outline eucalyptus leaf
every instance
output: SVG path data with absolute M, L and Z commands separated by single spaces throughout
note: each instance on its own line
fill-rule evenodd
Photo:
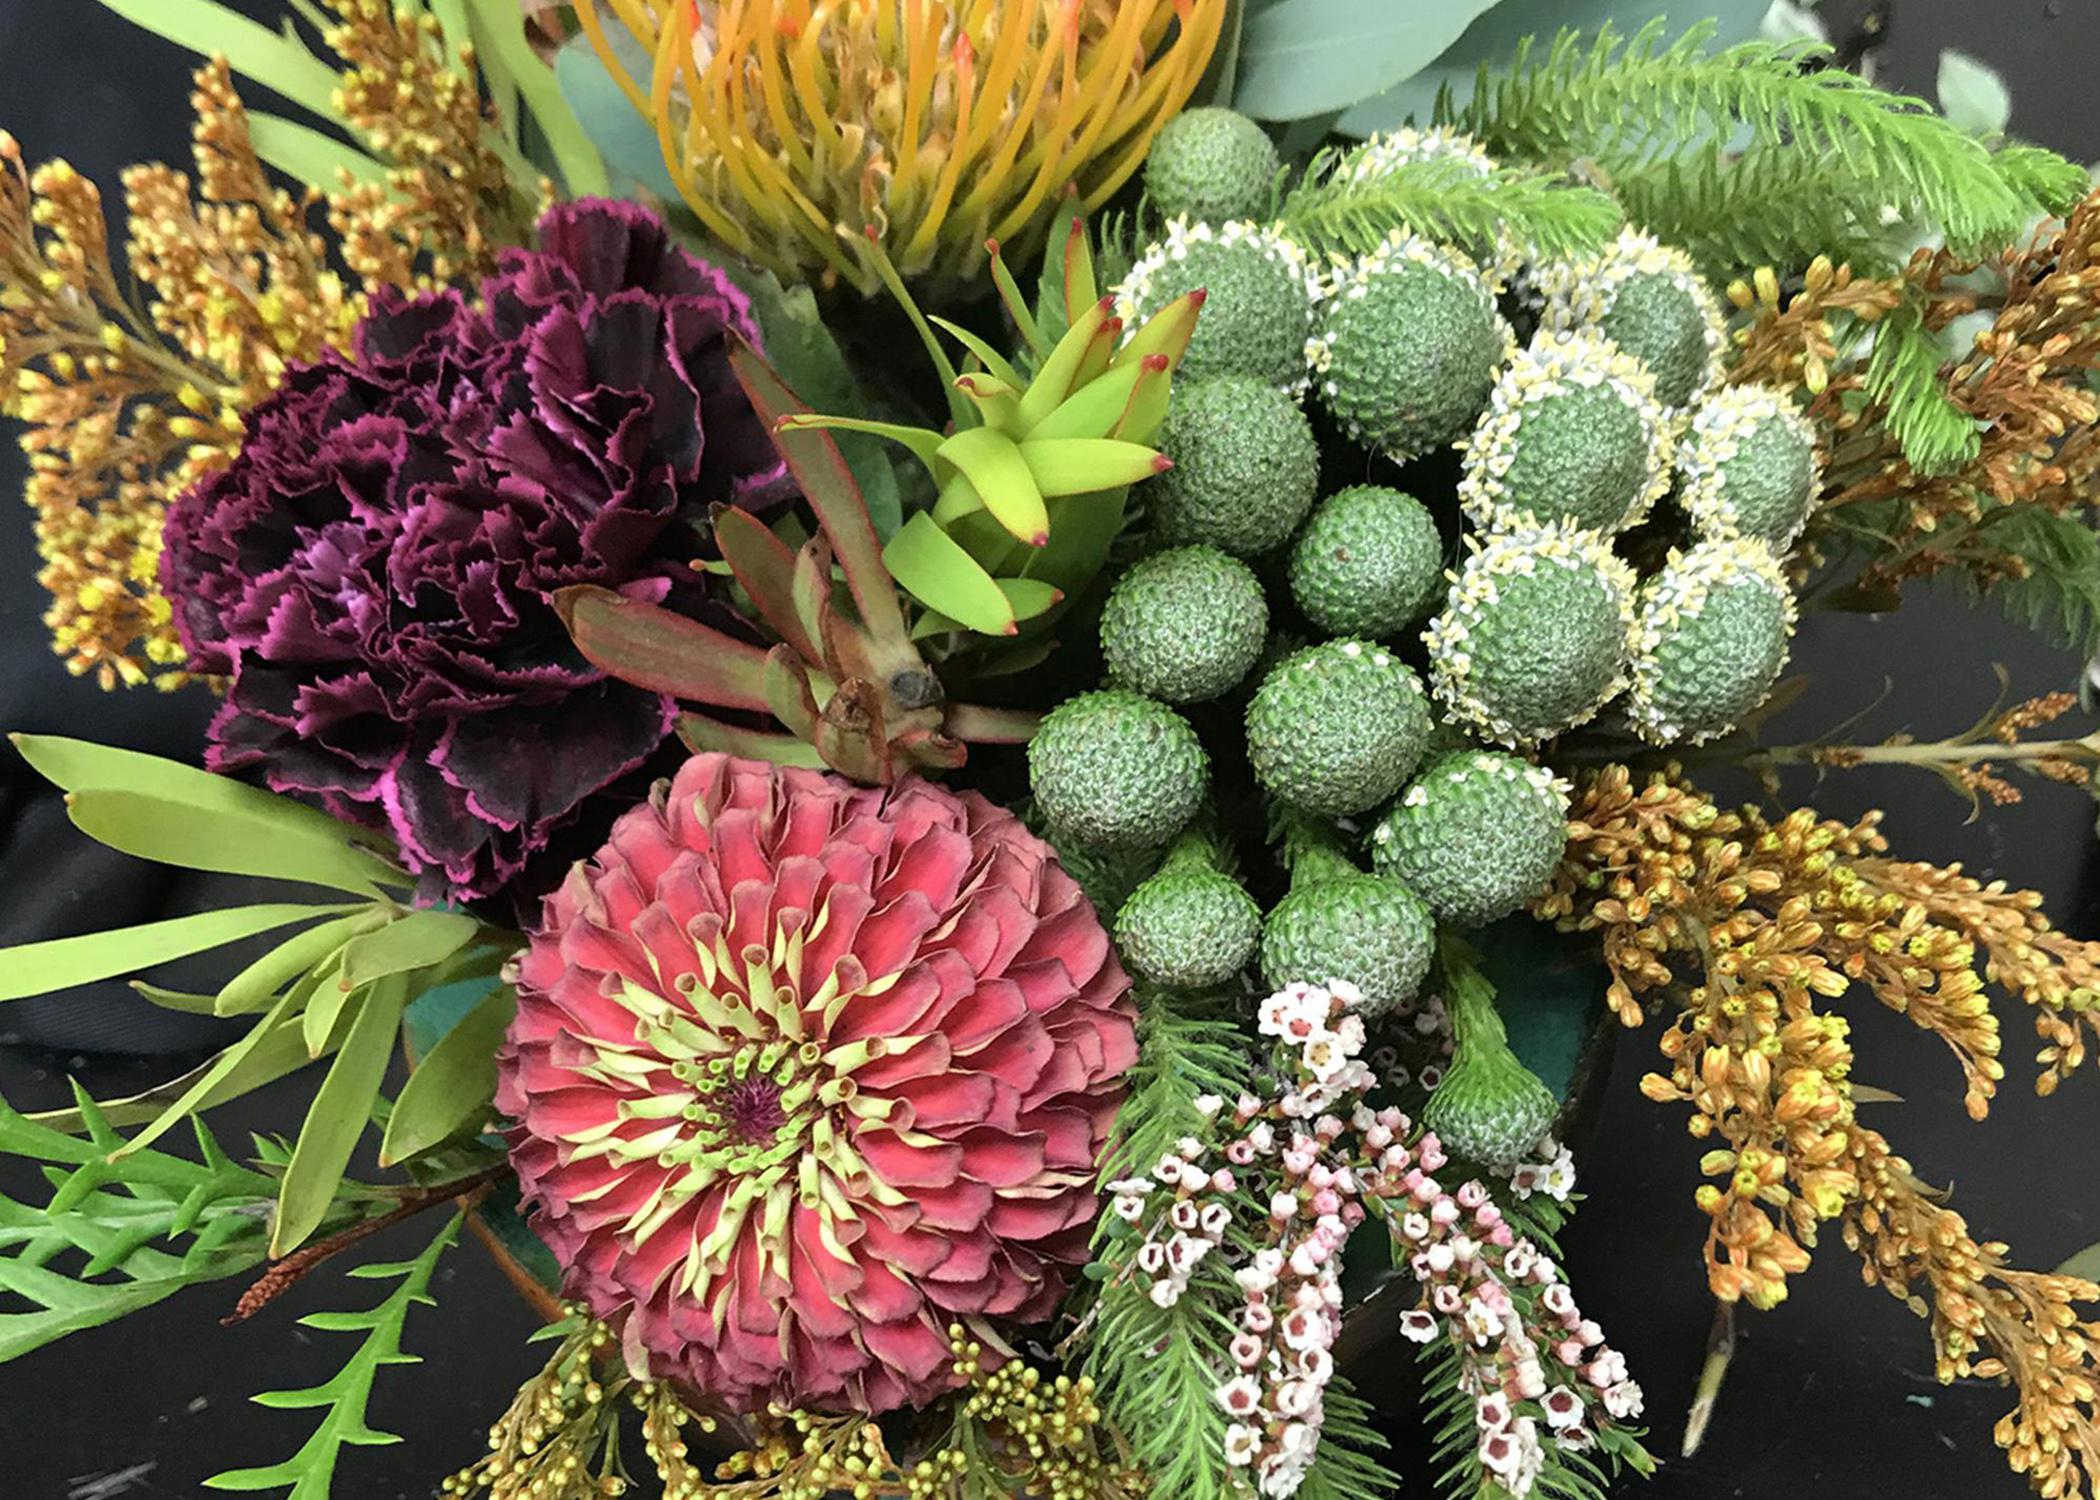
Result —
M 325 119 L 336 115 L 333 99 L 340 76 L 300 44 L 213 0 L 100 0 L 104 6 L 139 27 L 205 57 L 223 56 L 233 72 L 271 89 Z
M 352 907 L 275 903 L 228 908 L 107 931 L 0 948 L 0 1002 L 47 993 L 131 973 L 301 921 L 343 914 Z
M 1952 48 L 1940 53 L 1935 92 L 1942 112 L 1954 126 L 1978 137 L 1993 138 L 2004 135 L 2010 119 L 2012 104 L 2010 92 L 2002 76 L 1977 58 Z
M 388 1063 L 407 993 L 406 979 L 393 974 L 371 987 L 341 1048 L 314 1097 L 283 1178 L 272 1231 L 270 1256 L 280 1257 L 301 1245 L 326 1217 L 356 1145 L 365 1128 Z
M 354 989 L 389 975 L 427 968 L 443 962 L 471 942 L 480 931 L 480 924 L 472 917 L 453 912 L 424 909 L 398 919 L 388 925 L 355 937 L 345 946 L 342 968 L 344 986 Z
M 554 69 L 562 97 L 606 164 L 634 179 L 654 195 L 670 202 L 680 201 L 680 192 L 666 165 L 654 122 L 638 113 L 628 95 L 605 66 L 588 35 L 571 36 L 555 55 Z M 616 19 L 607 15 L 604 25 L 607 41 L 631 78 L 648 79 L 654 67 L 648 53 Z
M 379 894 L 375 880 L 387 875 L 368 852 L 352 845 L 338 828 L 330 835 L 317 838 L 272 816 L 224 809 L 210 810 L 133 791 L 86 789 L 67 794 L 68 813 L 75 825 L 98 842 L 126 854 L 183 868 L 310 883 L 369 897 Z
M 397 1096 L 387 1122 L 380 1151 L 381 1166 L 390 1166 L 443 1142 L 489 1109 L 496 1085 L 496 1052 L 515 1011 L 515 993 L 507 986 L 498 986 L 454 1025 L 420 1060 Z
M 1281 0 L 1246 18 L 1239 44 L 1233 102 L 1238 111 L 1265 120 L 1295 120 L 1344 109 L 1380 94 L 1425 69 L 1450 47 L 1476 18 L 1496 5 L 1493 0 Z
M 1549 42 L 1563 28 L 1591 32 L 1607 22 L 1621 35 L 1630 35 L 1660 17 L 1671 38 L 1711 18 L 1716 28 L 1708 46 L 1719 48 L 1758 36 L 1770 0 L 1501 0 L 1466 27 L 1463 34 L 1430 65 L 1344 111 L 1335 127 L 1342 134 L 1360 138 L 1409 123 L 1430 124 L 1440 89 L 1448 88 L 1460 104 L 1471 97 L 1480 68 L 1507 65 L 1526 36 Z

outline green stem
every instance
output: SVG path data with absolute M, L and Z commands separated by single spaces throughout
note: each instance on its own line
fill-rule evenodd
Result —
M 1445 980 L 1445 1004 L 1455 1033 L 1456 1055 L 1479 1054 L 1485 1051 L 1509 1051 L 1506 1028 L 1495 1004 L 1496 989 L 1479 968 L 1479 952 L 1463 940 L 1447 933 L 1439 941 L 1439 961 Z
M 1755 752 L 1748 759 L 1775 764 L 1811 764 L 1842 769 L 1871 764 L 1934 766 L 2055 759 L 2100 761 L 2100 735 L 2075 739 L 2007 743 L 1995 740 L 1956 740 L 1908 744 L 1848 745 L 1805 744 L 1773 747 Z

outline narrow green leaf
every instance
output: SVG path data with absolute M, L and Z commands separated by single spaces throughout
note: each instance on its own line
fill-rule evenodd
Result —
M 658 692 L 719 707 L 764 711 L 767 705 L 763 689 L 764 651 L 667 609 L 593 585 L 581 585 L 557 591 L 554 604 L 578 649 L 595 665 L 620 680 Z
M 202 1015 L 213 1015 L 217 997 L 212 994 L 201 994 L 167 989 L 142 980 L 131 980 L 128 986 L 156 1006 L 180 1013 Z
M 493 61 L 516 89 L 546 140 L 570 197 L 611 196 L 611 186 L 601 157 L 564 97 L 553 69 L 538 57 L 524 33 L 523 15 L 516 0 L 469 0 L 471 25 L 478 52 Z
M 291 1252 L 309 1237 L 326 1216 L 358 1140 L 364 1130 L 387 1065 L 407 993 L 406 980 L 396 974 L 374 984 L 316 1095 L 301 1129 L 280 1190 L 271 1243 L 272 1258 Z
M 432 967 L 464 948 L 481 930 L 477 920 L 461 913 L 425 909 L 400 918 L 384 927 L 359 935 L 346 944 L 343 955 L 341 984 L 348 989 L 358 988 L 390 975 Z
M 123 928 L 0 949 L 0 1001 L 47 993 L 131 973 L 293 923 L 343 913 L 353 907 L 278 903 L 228 908 Z
M 1063 601 L 1064 593 L 1049 583 L 1029 578 L 1000 578 L 995 581 L 1007 600 L 1016 620 L 1023 621 L 1040 616 Z
M 380 1164 L 388 1167 L 438 1145 L 490 1107 L 496 1080 L 496 1051 L 515 1011 L 515 993 L 507 986 L 499 986 L 447 1032 L 416 1066 L 395 1100 L 382 1140 Z
M 1048 543 L 1050 525 L 1043 493 L 1037 486 L 1029 465 L 1010 436 L 987 427 L 975 427 L 956 432 L 942 443 L 939 456 L 969 479 L 985 506 L 1013 537 L 1036 548 Z
M 566 41 L 555 56 L 554 71 L 562 99 L 583 132 L 606 163 L 665 201 L 678 202 L 681 194 L 665 162 L 655 123 L 637 112 L 627 94 L 604 65 L 588 35 L 579 33 Z M 630 75 L 646 80 L 652 70 L 652 60 L 617 19 L 607 16 L 606 37 Z
M 695 753 L 719 752 L 791 766 L 819 770 L 825 769 L 825 762 L 813 746 L 794 736 L 747 729 L 695 714 L 683 714 L 678 720 L 677 731 L 682 742 Z
M 258 156 L 267 164 L 299 182 L 328 194 L 342 191 L 342 174 L 347 173 L 354 182 L 378 184 L 385 182 L 387 169 L 382 162 L 347 142 L 284 116 L 251 110 L 249 118 L 251 140 Z
M 883 550 L 883 562 L 898 584 L 923 604 L 985 635 L 1010 635 L 1017 628 L 1012 606 L 993 578 L 925 512 L 913 516 Z
M 324 118 L 333 118 L 337 111 L 333 100 L 340 76 L 302 46 L 213 0 L 101 0 L 101 4 L 136 25 L 205 57 L 223 55 L 234 72 L 263 85 Z
M 97 841 L 126 854 L 184 868 L 286 880 L 326 886 L 365 897 L 379 894 L 375 879 L 386 873 L 338 831 L 334 837 L 314 840 L 274 819 L 221 810 L 210 811 L 136 792 L 90 789 L 67 794 L 68 813 L 75 825 Z
M 223 1016 L 246 1014 L 264 1008 L 283 986 L 322 967 L 349 939 L 385 920 L 384 910 L 366 909 L 304 931 L 251 963 L 222 987 L 214 1001 L 214 1013 Z
M 354 1016 L 356 1008 L 367 992 L 341 984 L 339 972 L 331 966 L 328 970 L 315 973 L 288 998 L 294 1000 L 303 1045 L 309 1057 L 315 1060 L 330 1050 L 331 1043 L 339 1039 L 343 1017 Z
M 135 1154 L 153 1144 L 174 1125 L 202 1110 L 287 1074 L 310 1060 L 296 1025 L 288 1026 L 289 996 L 257 1022 L 247 1034 L 188 1076 L 188 1085 L 173 1095 L 146 1127 L 111 1154 L 112 1161 Z M 125 1123 L 110 1115 L 112 1123 Z

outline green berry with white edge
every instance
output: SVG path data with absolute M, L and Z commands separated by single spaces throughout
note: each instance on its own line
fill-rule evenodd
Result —
M 1056 835 L 1092 849 L 1110 851 L 1161 847 L 1176 836 L 1200 807 L 1208 786 L 1209 761 L 1191 726 L 1171 708 L 1131 691 L 1110 689 L 1081 694 L 1062 703 L 1043 718 L 1027 748 L 1031 785 L 1038 808 Z
M 1161 129 L 1151 145 L 1144 170 L 1145 189 L 1160 215 L 1210 221 L 1260 218 L 1266 214 L 1280 162 L 1273 142 L 1258 123 L 1232 110 L 1217 106 L 1184 110 Z
M 1654 380 L 1656 398 L 1673 411 L 1685 408 L 1717 380 L 1725 344 L 1725 326 L 1718 301 L 1699 275 L 1689 255 L 1629 227 L 1597 255 L 1545 267 L 1538 278 L 1547 298 L 1543 321 L 1555 328 L 1591 326 L 1646 366 Z
M 1177 388 L 1157 442 L 1174 466 L 1152 479 L 1143 489 L 1156 539 L 1169 545 L 1203 543 L 1245 559 L 1281 545 L 1297 529 L 1314 501 L 1319 479 L 1319 451 L 1310 423 L 1292 398 L 1272 386 L 1247 376 L 1222 376 Z
M 1237 977 L 1255 955 L 1261 928 L 1261 910 L 1236 880 L 1219 869 L 1214 846 L 1197 835 L 1185 835 L 1169 853 L 1158 871 L 1133 891 L 1115 918 L 1114 937 L 1124 962 L 1136 976 L 1168 989 L 1205 989 L 1224 985 Z
M 1305 350 L 1324 285 L 1303 248 L 1279 232 L 1242 219 L 1214 225 L 1177 218 L 1169 222 L 1164 239 L 1147 248 L 1115 290 L 1116 311 L 1129 331 L 1186 293 L 1204 291 L 1201 315 L 1176 374 L 1177 383 L 1228 375 L 1248 376 L 1296 395 L 1306 384 Z
M 1474 749 L 1444 755 L 1427 766 L 1374 829 L 1370 849 L 1373 869 L 1407 882 L 1441 921 L 1462 928 L 1482 926 L 1516 911 L 1545 887 L 1566 850 L 1569 797 L 1567 785 L 1549 771 L 1504 752 Z
M 1637 597 L 1629 718 L 1638 734 L 1656 744 L 1699 743 L 1724 734 L 1765 700 L 1786 661 L 1796 614 L 1795 600 L 1777 558 L 1763 543 L 1740 537 L 1672 552 L 1663 569 L 1643 584 Z
M 1343 638 L 1304 648 L 1272 667 L 1250 701 L 1246 719 L 1246 749 L 1257 781 L 1276 798 L 1297 810 L 1329 817 L 1342 817 L 1365 811 L 1394 795 L 1417 764 L 1432 727 L 1425 693 L 1414 671 L 1374 642 Z
M 1418 499 L 1398 491 L 1368 484 L 1350 487 L 1320 501 L 1292 546 L 1289 583 L 1298 608 L 1319 627 L 1335 634 L 1388 639 L 1421 619 L 1437 596 L 1442 576 L 1444 545 L 1434 519 Z
M 1454 1036 L 1454 1056 L 1422 1111 L 1422 1120 L 1451 1155 L 1491 1168 L 1507 1169 L 1527 1158 L 1550 1129 L 1560 1107 L 1551 1090 L 1523 1065 L 1508 1045 L 1506 1030 L 1495 1005 L 1495 992 L 1462 944 L 1448 941 L 1444 944 L 1445 1001 Z
M 1564 521 L 1609 535 L 1638 523 L 1670 484 L 1672 426 L 1645 367 L 1594 330 L 1544 330 L 1499 373 L 1487 409 L 1466 442 L 1458 496 L 1465 513 L 1483 529 L 1503 529 L 1522 524 L 1549 525 Z
M 1262 650 L 1267 635 L 1268 609 L 1261 586 L 1245 563 L 1210 546 L 1191 546 L 1157 553 L 1135 564 L 1117 581 L 1104 607 L 1099 633 L 1104 657 L 1113 680 L 1171 704 L 1202 701 L 1227 693 L 1244 678 Z
M 1337 849 L 1318 844 L 1295 852 L 1291 888 L 1265 918 L 1260 945 L 1261 979 L 1273 992 L 1295 982 L 1323 985 L 1340 979 L 1361 991 L 1361 1010 L 1373 1018 L 1415 998 L 1432 960 L 1436 926 L 1428 909 L 1402 882 L 1362 871 Z
M 1761 540 L 1783 550 L 1798 536 L 1811 514 L 1821 479 L 1816 429 L 1785 393 L 1766 386 L 1748 385 L 1718 389 L 1699 402 L 1675 455 L 1678 501 L 1702 536 L 1713 539 L 1739 535 Z
M 1526 527 L 1466 542 L 1471 552 L 1450 589 L 1443 611 L 1424 630 L 1435 694 L 1449 716 L 1494 742 L 1513 747 L 1535 744 L 1586 722 L 1624 687 L 1635 576 L 1596 534 L 1564 524 L 1556 527 Z
M 1468 431 L 1488 401 L 1498 366 L 1512 353 L 1513 336 L 1496 308 L 1492 289 L 1472 260 L 1461 252 L 1398 232 L 1382 246 L 1339 270 L 1309 354 L 1319 395 L 1351 439 L 1401 462 L 1452 442 Z

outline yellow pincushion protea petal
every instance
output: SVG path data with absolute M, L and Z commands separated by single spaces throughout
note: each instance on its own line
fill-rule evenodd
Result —
M 1217 43 L 1229 0 L 579 0 L 583 30 L 636 109 L 654 123 L 670 174 L 695 215 L 726 246 L 783 274 L 872 291 L 879 285 L 863 242 L 875 240 L 905 277 L 952 284 L 983 273 L 988 237 L 1023 255 L 1034 247 L 1069 186 L 1088 210 L 1106 200 L 1141 164 L 1152 139 L 1194 92 Z M 647 77 L 623 68 L 613 33 L 623 27 L 653 60 Z

